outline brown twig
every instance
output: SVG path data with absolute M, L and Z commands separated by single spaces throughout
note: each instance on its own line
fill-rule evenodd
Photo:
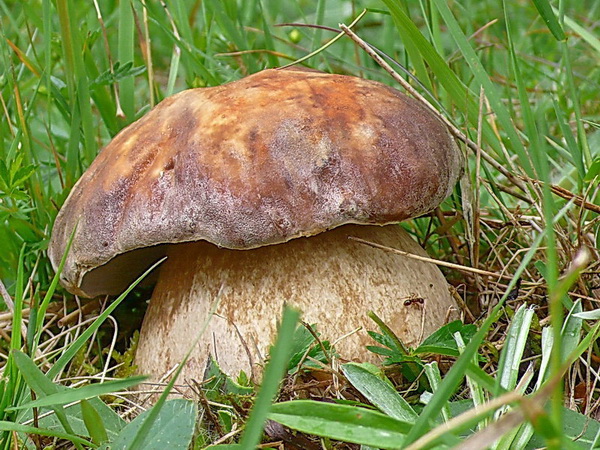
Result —
M 304 321 L 302 321 L 302 325 L 308 330 L 313 337 L 316 343 L 320 346 L 321 350 L 325 356 L 328 363 L 331 363 L 331 356 L 325 347 L 319 336 L 313 327 L 308 323 Z
M 202 387 L 196 383 L 197 388 L 197 392 L 196 392 L 199 402 L 203 408 L 206 413 L 209 420 L 213 425 L 219 435 L 223 435 L 224 431 L 222 426 L 218 417 L 212 410 L 210 406 L 207 398 Z
M 95 299 L 84 304 L 84 305 L 61 318 L 58 322 L 58 327 L 64 327 L 74 322 L 77 318 L 85 315 L 95 310 L 100 307 L 101 301 L 100 299 Z
M 583 197 L 577 194 L 573 193 L 566 189 L 556 185 L 550 184 L 549 186 L 552 193 L 564 199 L 569 200 L 573 200 L 575 204 L 581 207 L 589 210 L 598 214 L 600 214 L 600 205 L 596 205 L 585 201 Z M 531 183 L 543 186 L 545 183 L 539 180 L 521 176 L 521 178 Z

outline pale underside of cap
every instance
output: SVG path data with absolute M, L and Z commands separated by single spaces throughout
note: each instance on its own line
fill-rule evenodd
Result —
M 104 148 L 73 189 L 56 219 L 49 251 L 53 266 L 57 267 L 73 229 L 77 227 L 60 281 L 72 292 L 88 296 L 117 293 L 165 251 L 161 245 L 202 240 L 230 249 L 248 249 L 285 242 L 298 237 L 314 235 L 347 223 L 388 224 L 424 214 L 438 206 L 451 191 L 461 168 L 459 152 L 445 125 L 420 103 L 385 85 L 359 78 L 304 70 L 279 70 L 269 69 L 222 86 L 188 90 L 166 99 L 141 119 L 124 129 Z

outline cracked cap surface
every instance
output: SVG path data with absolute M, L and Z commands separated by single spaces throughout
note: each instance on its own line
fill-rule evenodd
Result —
M 462 157 L 445 125 L 420 103 L 381 83 L 353 77 L 299 69 L 269 69 L 222 86 L 187 90 L 166 99 L 143 117 L 123 130 L 103 149 L 72 190 L 57 217 L 48 253 L 56 269 L 73 229 L 77 227 L 61 278 L 68 291 L 85 296 L 118 293 L 164 253 L 164 244 L 204 240 L 229 249 L 249 249 L 316 234 L 347 223 L 383 225 L 422 215 L 437 207 L 450 193 L 459 175 Z

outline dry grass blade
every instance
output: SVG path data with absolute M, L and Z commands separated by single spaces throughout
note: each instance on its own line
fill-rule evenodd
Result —
M 525 416 L 522 410 L 516 409 L 506 414 L 499 420 L 489 425 L 489 426 L 473 435 L 472 436 L 455 447 L 456 450 L 477 450 L 488 447 L 490 443 L 495 441 L 514 428 L 519 425 L 525 420 Z
M 14 308 L 14 303 L 11 296 L 10 295 L 6 289 L 3 282 L 0 279 L 0 296 L 1 294 L 3 300 L 7 307 L 11 310 L 10 317 L 11 319 L 12 317 L 12 311 Z
M 427 262 L 441 266 L 465 272 L 498 278 L 510 280 L 514 277 L 511 276 L 497 273 L 448 262 L 439 260 L 432 258 L 420 256 L 369 241 L 353 236 L 349 236 L 348 239 L 376 248 L 417 260 Z
M 10 39 L 6 39 L 6 41 L 16 54 L 19 59 L 36 77 L 40 77 L 39 71 L 35 68 L 30 60 L 21 49 L 16 46 Z

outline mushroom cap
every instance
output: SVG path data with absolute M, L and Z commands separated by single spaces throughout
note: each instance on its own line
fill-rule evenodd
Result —
M 446 126 L 419 102 L 384 84 L 351 76 L 335 75 L 300 69 L 270 69 L 221 86 L 187 90 L 164 100 L 146 115 L 120 132 L 101 152 L 73 188 L 55 222 L 48 255 L 56 269 L 72 232 L 77 226 L 60 280 L 70 292 L 86 296 L 118 293 L 165 252 L 165 244 L 204 240 L 228 249 L 249 249 L 313 235 L 349 223 L 382 225 L 422 215 L 437 207 L 450 193 L 461 169 L 461 156 Z

